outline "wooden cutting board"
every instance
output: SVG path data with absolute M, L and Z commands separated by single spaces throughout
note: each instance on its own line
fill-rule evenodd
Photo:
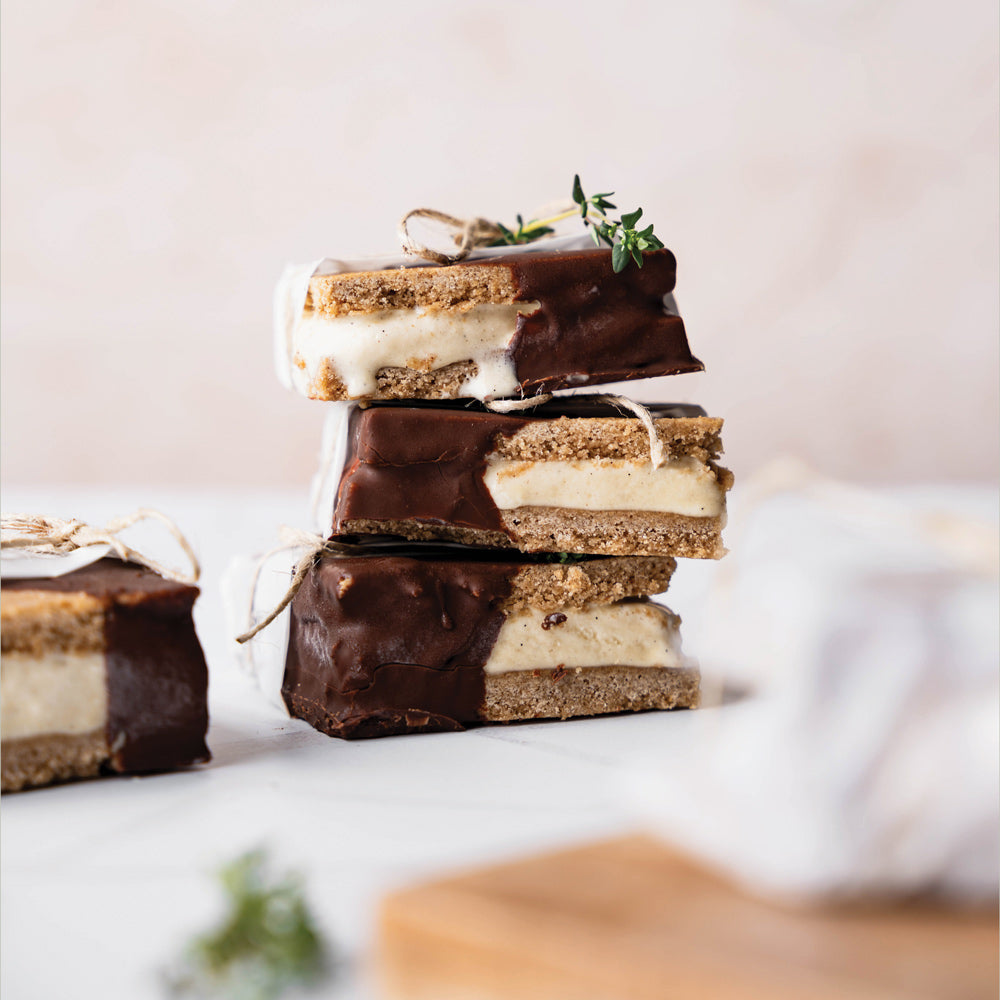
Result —
M 376 972 L 384 996 L 398 1000 L 625 1000 L 907 1000 L 976 1000 L 998 997 L 997 912 L 952 910 L 926 903 L 813 910 L 774 907 L 752 899 L 646 837 L 636 835 L 475 871 L 395 893 L 380 908 Z

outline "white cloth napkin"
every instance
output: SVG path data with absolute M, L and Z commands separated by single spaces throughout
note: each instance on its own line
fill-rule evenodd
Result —
M 710 697 L 713 677 L 728 676 L 755 689 L 745 700 L 701 711 L 686 761 L 642 762 L 629 770 L 628 785 L 641 817 L 665 838 L 762 894 L 792 899 L 933 890 L 969 897 L 996 896 L 998 884 L 997 836 L 1000 823 L 1000 721 L 996 493 L 866 491 L 814 478 L 793 466 L 783 466 L 744 490 L 743 514 L 734 516 L 726 541 L 731 550 L 694 616 L 698 644 L 685 643 L 703 662 Z

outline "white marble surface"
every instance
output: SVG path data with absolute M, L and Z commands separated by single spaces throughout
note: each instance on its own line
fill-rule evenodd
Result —
M 203 558 L 202 592 L 195 618 L 210 666 L 211 765 L 188 772 L 141 778 L 107 779 L 5 796 L 0 810 L 3 854 L 2 991 L 10 1000 L 45 1000 L 55 996 L 152 998 L 162 996 L 159 973 L 188 937 L 212 921 L 219 900 L 211 874 L 220 863 L 255 845 L 268 845 L 278 866 L 297 868 L 307 876 L 310 901 L 331 941 L 355 961 L 371 941 L 374 907 L 383 891 L 426 874 L 621 831 L 634 822 L 620 788 L 620 766 L 638 755 L 683 762 L 691 712 L 478 729 L 466 733 L 352 742 L 333 740 L 274 710 L 231 662 L 217 583 L 231 555 L 267 545 L 279 523 L 306 523 L 305 498 L 290 491 L 248 498 L 237 492 L 160 491 L 141 488 L 101 491 L 10 488 L 3 493 L 3 509 L 42 511 L 102 521 L 141 505 L 154 505 L 175 517 Z M 342 975 L 337 996 L 353 999 L 372 995 L 356 970 Z
M 220 902 L 211 872 L 248 847 L 267 845 L 279 867 L 300 869 L 323 930 L 348 961 L 330 998 L 366 1000 L 374 996 L 362 970 L 381 894 L 423 876 L 624 831 L 645 821 L 748 885 L 767 863 L 798 853 L 808 861 L 784 889 L 938 885 L 954 880 L 995 892 L 996 763 L 996 625 L 997 491 L 937 486 L 915 491 L 864 492 L 786 466 L 738 491 L 726 540 L 735 551 L 722 563 L 682 560 L 667 601 L 684 619 L 684 646 L 702 659 L 709 693 L 721 674 L 759 685 L 764 694 L 699 711 L 481 728 L 470 732 L 354 742 L 335 741 L 280 713 L 234 665 L 224 622 L 219 580 L 231 556 L 268 548 L 280 523 L 309 524 L 306 491 L 18 488 L 3 490 L 2 509 L 71 516 L 98 523 L 141 506 L 154 506 L 174 516 L 203 559 L 203 580 L 195 619 L 210 667 L 211 765 L 179 774 L 100 780 L 5 796 L 1 804 L 3 995 L 20 1000 L 58 996 L 152 998 L 162 995 L 161 973 L 189 936 L 212 921 Z M 908 690 L 874 699 L 876 677 L 924 677 L 931 699 L 920 707 Z M 960 749 L 962 782 L 919 756 L 929 731 L 943 750 Z M 961 863 L 973 836 L 987 844 L 984 863 L 967 872 Z M 879 780 L 844 780 L 843 762 Z M 823 863 L 832 851 L 842 862 L 832 875 Z M 763 856 L 743 848 L 752 829 Z M 789 780 L 808 791 L 789 799 Z M 890 866 L 904 862 L 903 881 Z M 878 828 L 889 836 L 871 845 Z

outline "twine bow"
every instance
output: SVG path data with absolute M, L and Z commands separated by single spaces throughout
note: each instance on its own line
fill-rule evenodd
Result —
M 503 236 L 502 231 L 493 221 L 480 217 L 465 220 L 433 209 L 419 208 L 407 213 L 400 222 L 397 231 L 404 253 L 445 265 L 461 261 L 475 248 L 490 245 Z M 408 230 L 410 220 L 416 218 L 427 219 L 442 223 L 453 232 L 453 239 L 458 248 L 456 252 L 448 254 L 435 250 L 413 237 Z
M 129 515 L 111 520 L 104 528 L 96 528 L 78 520 L 68 520 L 29 514 L 13 514 L 0 518 L 0 548 L 10 554 L 11 549 L 27 554 L 64 556 L 83 548 L 100 545 L 108 545 L 121 560 L 137 563 L 170 580 L 193 585 L 200 577 L 200 567 L 195 553 L 175 523 L 168 517 L 155 509 L 143 508 Z M 190 561 L 192 569 L 189 574 L 166 567 L 124 542 L 118 535 L 136 523 L 150 519 L 157 520 L 166 526 Z
M 580 203 L 559 202 L 542 207 L 526 225 L 518 215 L 516 230 L 512 232 L 495 221 L 481 217 L 462 219 L 434 209 L 420 208 L 408 212 L 400 221 L 397 232 L 404 253 L 444 265 L 456 263 L 466 258 L 473 250 L 482 247 L 507 245 L 508 250 L 524 249 L 524 244 L 552 238 L 556 235 L 555 225 L 580 214 Z M 409 224 L 415 218 L 441 223 L 450 234 L 452 242 L 458 247 L 457 251 L 447 253 L 434 249 L 409 233 Z M 594 224 L 585 216 L 583 222 L 585 226 Z

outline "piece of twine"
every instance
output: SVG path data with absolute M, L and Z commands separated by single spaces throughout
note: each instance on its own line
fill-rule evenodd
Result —
M 418 208 L 409 212 L 401 219 L 397 229 L 399 240 L 405 254 L 422 258 L 443 265 L 453 264 L 465 259 L 474 249 L 496 245 L 503 245 L 512 234 L 494 221 L 481 217 L 463 219 L 434 209 Z M 576 203 L 559 201 L 545 206 L 529 217 L 532 221 L 524 225 L 518 215 L 517 239 L 511 247 L 553 238 L 557 235 L 552 225 L 579 214 L 579 207 Z M 409 223 L 415 219 L 430 220 L 444 225 L 451 233 L 452 240 L 458 249 L 450 254 L 436 250 L 414 237 L 409 231 Z M 589 224 L 585 216 L 584 226 Z
M 139 564 L 168 579 L 185 584 L 195 584 L 200 576 L 200 566 L 193 550 L 173 520 L 155 509 L 141 508 L 132 514 L 111 520 L 104 528 L 96 528 L 76 519 L 67 520 L 30 514 L 12 514 L 0 518 L 0 549 L 31 555 L 65 556 L 80 549 L 100 545 L 108 545 L 121 560 Z M 135 524 L 150 519 L 158 521 L 165 525 L 190 561 L 192 569 L 189 574 L 165 566 L 124 542 L 118 535 Z
M 404 253 L 444 265 L 456 263 L 466 258 L 473 249 L 492 244 L 504 235 L 496 223 L 481 217 L 462 219 L 433 209 L 417 208 L 407 213 L 400 221 L 397 232 Z M 453 239 L 458 248 L 454 253 L 446 254 L 433 249 L 411 235 L 408 228 L 412 219 L 426 219 L 441 223 L 453 231 Z
M 246 643 L 274 621 L 292 601 L 302 585 L 308 572 L 319 554 L 356 555 L 366 550 L 359 546 L 328 539 L 312 532 L 283 525 L 279 527 L 280 543 L 259 557 L 251 580 L 248 613 L 248 629 L 235 638 L 241 644 Z M 296 564 L 289 587 L 281 600 L 269 614 L 259 622 L 254 623 L 254 606 L 261 573 L 268 560 L 276 554 L 300 548 L 305 550 Z

